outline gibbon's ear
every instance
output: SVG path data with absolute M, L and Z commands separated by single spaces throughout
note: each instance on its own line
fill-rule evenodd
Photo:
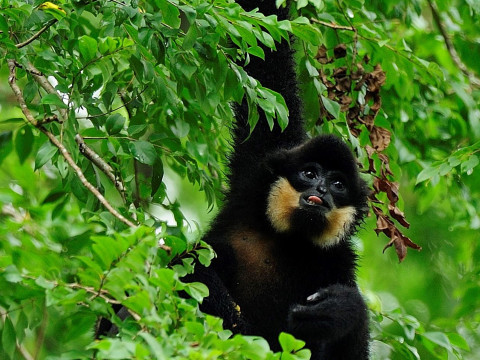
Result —
M 288 150 L 282 149 L 275 152 L 268 154 L 265 159 L 265 164 L 268 171 L 273 175 L 284 175 L 289 164 L 289 159 Z

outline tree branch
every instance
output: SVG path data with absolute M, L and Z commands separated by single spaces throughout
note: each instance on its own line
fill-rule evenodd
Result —
M 92 149 L 86 144 L 81 136 L 78 133 L 75 137 L 75 141 L 77 142 L 79 149 L 80 153 L 84 155 L 88 159 L 102 171 L 110 180 L 113 183 L 125 202 L 125 188 L 120 178 L 116 176 L 113 168 Z
M 10 72 L 8 81 L 20 105 L 22 111 L 28 122 L 34 126 L 47 136 L 51 143 L 59 149 L 62 155 L 70 166 L 75 172 L 82 183 L 100 202 L 109 212 L 126 225 L 130 227 L 137 227 L 134 223 L 127 219 L 116 210 L 105 198 L 85 177 L 80 167 L 76 164 L 68 151 L 65 147 L 56 137 L 34 118 L 26 104 L 21 90 L 16 83 L 16 67 L 15 62 L 12 58 L 7 60 Z
M 431 10 L 434 21 L 440 32 L 443 38 L 448 52 L 453 62 L 464 75 L 468 78 L 472 85 L 476 86 L 480 86 L 480 80 L 470 71 L 468 69 L 461 59 L 456 50 L 446 30 L 444 25 L 441 20 L 440 15 L 436 6 L 431 0 L 427 0 L 428 3 Z
M 32 75 L 39 85 L 48 93 L 57 95 L 62 102 L 63 100 L 56 90 L 44 75 L 29 62 L 27 66 L 27 71 L 32 74 Z M 68 120 L 68 114 L 67 110 L 62 108 L 58 108 L 58 110 L 62 118 L 63 122 Z
M 18 48 L 21 48 L 29 44 L 39 37 L 39 36 L 54 24 L 58 21 L 57 19 L 53 19 L 49 22 L 43 27 L 35 34 L 32 37 L 25 41 L 21 43 L 14 45 Z

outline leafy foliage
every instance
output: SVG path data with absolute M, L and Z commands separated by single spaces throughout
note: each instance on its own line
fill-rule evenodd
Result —
M 403 273 L 387 256 L 379 258 L 375 241 L 361 243 L 370 272 L 362 269 L 361 282 L 369 298 L 372 315 L 372 357 L 380 359 L 431 359 L 476 358 L 480 353 L 478 280 L 480 247 L 474 234 L 480 226 L 478 156 L 480 149 L 479 64 L 471 54 L 478 52 L 478 28 L 474 21 L 480 11 L 474 1 L 450 0 L 435 5 L 430 1 L 368 1 L 300 0 L 293 2 L 290 22 L 244 10 L 228 0 L 82 1 L 0 0 L 0 290 L 0 359 L 79 358 L 307 359 L 310 355 L 303 342 L 285 334 L 278 335 L 283 352 L 273 353 L 263 338 L 230 335 L 218 319 L 198 312 L 197 305 L 209 292 L 201 283 L 185 284 L 180 278 L 193 270 L 194 257 L 207 265 L 214 256 L 208 245 L 200 243 L 189 204 L 200 202 L 187 183 L 202 191 L 211 209 L 220 201 L 229 128 L 233 120 L 231 104 L 247 98 L 252 129 L 263 110 L 270 126 L 288 126 L 288 110 L 282 97 L 247 74 L 242 67 L 253 56 L 264 58 L 263 46 L 274 49 L 276 43 L 294 37 L 305 115 L 311 133 L 334 132 L 351 142 L 374 189 L 372 214 L 377 216 L 376 231 L 387 235 L 402 261 L 408 247 L 418 247 L 410 238 L 426 249 L 417 258 L 407 257 L 416 275 Z M 99 318 L 109 319 L 118 329 L 117 337 L 98 337 Z M 119 304 L 127 308 L 130 316 L 123 320 L 113 311 Z M 369 219 L 364 236 L 368 240 L 375 226 Z M 411 289 L 398 294 L 394 280 Z M 170 185 L 175 174 L 186 181 Z M 182 195 L 174 196 L 175 188 L 182 188 Z M 439 280 L 443 286 L 428 287 Z M 411 226 L 411 232 L 398 229 Z

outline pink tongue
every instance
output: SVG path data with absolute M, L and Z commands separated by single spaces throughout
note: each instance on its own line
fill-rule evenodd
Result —
M 307 200 L 317 204 L 321 204 L 323 203 L 322 199 L 316 196 L 309 196 Z

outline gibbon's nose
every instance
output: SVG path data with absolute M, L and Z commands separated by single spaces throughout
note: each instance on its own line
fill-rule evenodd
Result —
M 320 181 L 317 186 L 316 188 L 318 192 L 322 195 L 325 195 L 327 193 L 327 189 L 326 185 L 324 181 Z

